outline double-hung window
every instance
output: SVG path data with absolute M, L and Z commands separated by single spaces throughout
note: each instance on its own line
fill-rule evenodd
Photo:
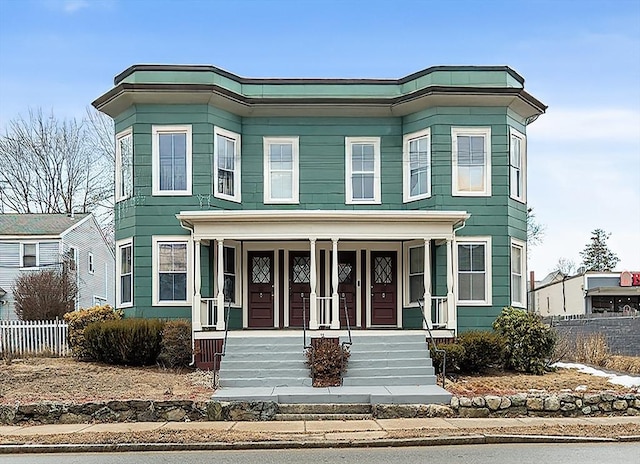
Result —
M 465 237 L 463 241 L 458 241 L 456 246 L 457 274 L 457 286 L 458 302 L 463 305 L 491 305 L 491 242 L 490 238 L 469 238 Z
M 380 138 L 376 137 L 364 138 L 348 137 L 345 139 L 346 155 L 345 171 L 346 189 L 346 204 L 381 204 L 380 172 Z
M 510 127 L 510 197 L 521 202 L 526 202 L 526 140 L 524 135 Z
M 153 195 L 191 195 L 192 187 L 192 130 L 190 125 L 183 125 L 179 126 L 152 126 L 152 145 Z
M 241 202 L 241 196 L 240 187 L 241 183 L 240 174 L 241 170 L 240 157 L 241 143 L 239 134 L 231 132 L 216 126 L 214 129 L 214 196 L 219 198 L 236 202 Z
M 511 303 L 513 307 L 526 308 L 526 282 L 524 274 L 526 266 L 526 251 L 524 242 L 512 239 L 511 244 Z
M 403 202 L 408 202 L 429 197 L 431 193 L 430 142 L 430 130 L 426 129 L 422 131 L 405 135 L 403 142 Z
M 236 304 L 236 258 L 235 254 L 236 250 L 235 247 L 225 247 L 223 248 L 224 252 L 223 261 L 224 283 L 223 291 L 225 300 Z
M 133 242 L 131 238 L 117 242 L 116 268 L 118 273 L 116 283 L 117 307 L 127 307 L 133 305 Z
M 21 246 L 21 267 L 26 268 L 30 268 L 39 266 L 38 253 L 38 243 L 22 243 Z
M 491 196 L 491 128 L 452 127 L 451 131 L 452 143 L 452 196 Z
M 95 272 L 95 268 L 94 257 L 93 253 L 89 252 L 87 256 L 88 259 L 87 264 L 88 273 L 90 274 L 94 274 Z
M 409 303 L 411 304 L 416 303 L 424 297 L 424 272 L 425 268 L 424 263 L 425 250 L 424 245 L 413 247 L 408 248 L 409 293 Z
M 152 258 L 153 274 L 152 287 L 153 297 L 153 304 L 159 306 L 183 306 L 191 304 L 193 290 L 192 275 L 189 271 L 192 258 L 192 244 L 189 238 L 184 236 L 152 236 L 153 254 Z
M 120 201 L 131 197 L 133 192 L 133 140 L 132 129 L 130 128 L 116 135 L 116 169 L 115 173 L 116 179 L 116 201 Z
M 299 184 L 298 180 L 299 139 L 296 137 L 266 137 L 263 139 L 264 149 L 264 177 L 265 181 L 264 190 L 264 203 L 290 203 L 295 204 L 299 203 Z

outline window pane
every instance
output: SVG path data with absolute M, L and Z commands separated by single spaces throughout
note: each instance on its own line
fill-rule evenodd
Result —
M 409 269 L 410 274 L 423 273 L 424 271 L 424 247 L 416 247 L 414 248 L 410 248 L 409 251 L 410 271 Z
M 186 265 L 187 253 L 187 243 L 177 243 L 172 245 L 173 251 L 173 269 L 171 270 L 178 271 L 186 271 L 187 267 Z
M 173 274 L 174 278 L 174 295 L 173 300 L 178 301 L 186 301 L 186 291 L 187 287 L 186 282 L 186 277 L 187 277 L 186 273 L 177 273 Z
M 471 271 L 471 249 L 473 245 L 458 245 L 458 267 L 459 271 Z
M 271 197 L 275 199 L 291 199 L 293 196 L 292 189 L 292 185 L 293 181 L 291 172 L 276 172 L 271 174 Z
M 522 274 L 522 252 L 521 248 L 517 247 L 512 247 L 511 261 L 512 273 Z
M 522 276 L 518 275 L 512 275 L 512 280 L 511 285 L 512 291 L 512 301 L 523 303 L 522 294 Z
M 127 247 L 122 247 L 120 251 L 121 255 L 121 274 L 127 274 L 131 272 L 131 246 L 125 246 Z
M 218 192 L 226 195 L 233 196 L 234 194 L 234 175 L 233 171 L 218 170 Z
M 131 303 L 131 275 L 124 275 L 120 277 L 120 288 L 121 292 L 120 297 L 120 303 Z
M 235 248 L 231 247 L 224 247 L 224 261 L 223 259 L 224 273 L 227 274 L 235 274 Z
M 485 278 L 484 273 L 475 273 L 470 275 L 471 281 L 471 286 L 472 300 L 478 300 L 480 301 L 485 300 Z
M 423 298 L 424 298 L 424 278 L 422 274 L 410 276 L 409 280 L 409 284 L 410 302 L 415 302 Z
M 172 244 L 162 243 L 159 246 L 159 269 L 161 272 L 166 271 L 173 271 L 173 253 Z
M 465 273 L 461 273 L 459 276 L 458 285 L 459 293 L 458 298 L 465 301 L 472 300 L 471 291 L 471 274 Z
M 485 271 L 485 246 L 482 244 L 478 244 L 476 245 L 471 245 L 471 254 L 472 258 L 471 263 L 473 271 Z
M 120 139 L 119 143 L 120 155 L 121 177 L 119 189 L 120 196 L 127 197 L 131 196 L 133 183 L 133 155 L 132 136 L 128 135 Z
M 174 295 L 173 286 L 174 283 L 173 278 L 173 274 L 169 273 L 159 273 L 159 301 L 173 301 L 173 293 Z
M 224 286 L 223 290 L 225 301 L 235 302 L 235 276 L 226 274 L 224 276 Z

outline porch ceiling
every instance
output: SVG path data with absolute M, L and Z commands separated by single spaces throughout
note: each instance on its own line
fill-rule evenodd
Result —
M 261 211 L 256 210 L 234 211 L 217 211 L 183 211 L 176 215 L 182 226 L 192 230 L 195 239 L 275 240 L 306 240 L 311 239 L 326 240 L 330 239 L 349 240 L 399 240 L 449 238 L 453 236 L 453 228 L 463 223 L 470 215 L 463 211 L 407 211 L 337 210 L 326 211 L 312 210 Z

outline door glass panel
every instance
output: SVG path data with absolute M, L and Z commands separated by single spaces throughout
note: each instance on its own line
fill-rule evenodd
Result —
M 339 283 L 352 283 L 353 279 L 352 277 L 353 273 L 352 274 L 353 269 L 351 263 L 338 263 L 338 271 Z
M 374 280 L 376 284 L 390 284 L 393 282 L 392 275 L 393 272 L 392 259 L 390 256 L 376 256 L 374 264 Z
M 271 280 L 271 261 L 269 257 L 265 256 L 254 256 L 252 259 L 252 283 L 257 284 L 269 284 Z
M 310 283 L 310 256 L 295 256 L 293 259 L 293 265 L 292 270 L 294 283 Z

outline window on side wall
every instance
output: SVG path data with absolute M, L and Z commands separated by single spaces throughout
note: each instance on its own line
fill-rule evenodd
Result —
M 179 126 L 153 126 L 152 130 L 153 136 L 152 141 L 153 195 L 191 195 L 192 187 L 192 130 L 190 125 L 183 125 Z
M 425 130 L 405 135 L 403 142 L 403 199 L 405 203 L 429 197 L 431 194 L 431 178 L 430 129 Z
M 116 201 L 120 201 L 131 197 L 133 192 L 133 137 L 131 129 L 127 129 L 116 136 L 116 169 L 115 173 L 116 177 Z
M 491 196 L 491 129 L 467 127 L 463 128 L 453 127 L 451 131 L 452 143 L 452 196 Z
M 458 303 L 462 305 L 491 305 L 491 243 L 490 238 L 474 239 L 465 238 L 465 240 L 458 241 L 456 246 L 457 278 L 457 287 Z
M 116 268 L 118 274 L 116 282 L 117 307 L 127 307 L 132 305 L 133 301 L 133 250 L 132 239 L 117 242 Z
M 346 204 L 381 204 L 380 169 L 380 138 L 364 138 L 348 137 L 345 139 L 346 153 L 345 171 L 346 189 Z
M 526 281 L 525 277 L 526 261 L 526 250 L 524 242 L 512 239 L 511 244 L 511 254 L 510 258 L 511 276 L 511 303 L 513 307 L 526 308 Z
M 21 267 L 25 268 L 38 267 L 39 263 L 38 256 L 38 243 L 22 243 L 21 246 Z
M 420 246 L 410 247 L 408 250 L 408 260 L 409 304 L 415 304 L 424 297 L 424 253 L 425 249 L 423 244 Z
M 213 162 L 214 182 L 214 196 L 223 199 L 236 202 L 241 202 L 241 194 L 240 190 L 241 180 L 240 175 L 241 169 L 240 148 L 241 146 L 240 135 L 218 127 L 214 127 L 214 158 Z
M 510 127 L 510 197 L 521 202 L 526 202 L 526 139 L 524 135 Z
M 269 204 L 287 204 L 285 203 L 295 204 L 299 203 L 299 183 L 298 179 L 299 153 L 299 141 L 298 137 L 263 137 L 264 151 L 264 203 Z
M 88 273 L 90 274 L 94 274 L 95 272 L 94 256 L 93 253 L 89 252 L 88 255 L 88 261 L 87 265 Z
M 168 236 L 156 236 L 152 238 L 153 244 L 153 297 L 154 305 L 165 306 L 177 305 L 179 306 L 190 305 L 193 291 L 192 284 L 192 277 L 188 272 L 191 255 L 190 242 L 188 238 Z

